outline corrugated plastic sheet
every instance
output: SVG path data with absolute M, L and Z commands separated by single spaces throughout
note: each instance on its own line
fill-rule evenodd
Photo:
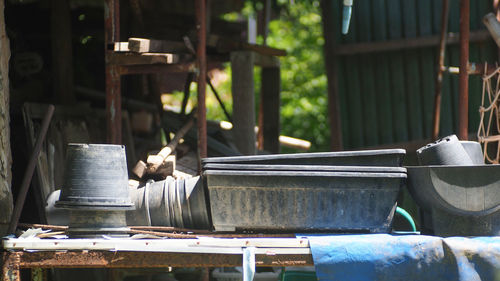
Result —
M 414 281 L 425 280 L 446 280 L 469 281 L 477 280 L 490 281 L 500 280 L 500 237 L 480 237 L 474 238 L 456 237 L 446 238 L 418 235 L 403 235 L 374 234 L 370 235 L 354 235 L 312 236 L 308 237 L 318 280 L 340 280 L 347 281 L 368 280 L 372 281 L 381 280 L 410 280 Z
M 431 136 L 438 46 L 432 46 L 382 52 L 342 55 L 338 56 L 338 86 L 344 148 L 348 149 L 426 139 Z M 338 46 L 346 44 L 376 42 L 433 36 L 440 33 L 441 10 L 442 0 L 355 0 L 351 23 L 348 35 L 335 34 Z M 458 76 L 445 73 L 443 78 L 440 135 L 445 136 L 456 132 L 458 124 Z M 469 132 L 476 132 L 479 122 L 478 110 L 481 98 L 482 83 L 480 76 L 471 76 L 469 80 Z M 497 48 L 492 40 L 470 44 L 470 61 L 480 63 L 487 61 L 491 63 L 498 60 Z M 471 32 L 486 29 L 481 20 L 486 13 L 493 11 L 491 1 L 482 1 L 470 2 L 470 22 Z M 459 32 L 459 0 L 450 0 L 448 32 Z M 457 43 L 446 47 L 445 66 L 459 66 L 459 47 Z M 341 22 L 342 1 L 336 1 L 337 5 L 334 11 L 336 30 L 340 31 Z

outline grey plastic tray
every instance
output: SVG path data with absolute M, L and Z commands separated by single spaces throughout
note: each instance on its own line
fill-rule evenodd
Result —
M 382 150 L 347 151 L 337 152 L 300 153 L 292 154 L 280 154 L 262 155 L 242 156 L 222 157 L 206 158 L 202 159 L 202 164 L 212 163 L 229 164 L 270 164 L 293 165 L 322 165 L 343 166 L 347 165 L 354 166 L 390 166 L 394 167 L 401 166 L 403 158 L 406 153 L 405 149 L 386 149 Z
M 406 177 L 406 173 L 387 173 L 288 171 L 246 171 L 208 170 L 204 172 L 208 187 L 212 220 L 215 230 L 220 231 L 250 230 L 271 231 L 338 231 L 345 232 L 358 231 L 378 233 L 390 231 L 398 193 Z
M 406 173 L 406 168 L 400 167 L 388 167 L 366 166 L 337 166 L 315 165 L 278 165 L 256 164 L 230 164 L 208 163 L 204 163 L 202 166 L 203 170 L 235 170 L 258 171 L 312 171 L 335 172 L 358 172 L 381 173 Z

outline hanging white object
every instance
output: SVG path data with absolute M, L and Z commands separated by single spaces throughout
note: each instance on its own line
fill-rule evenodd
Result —
M 255 247 L 248 247 L 243 249 L 243 281 L 253 281 L 255 274 Z
M 256 18 L 252 15 L 251 14 L 248 18 L 248 43 L 252 44 L 256 44 L 257 32 L 257 23 Z
M 352 11 L 353 0 L 344 0 L 343 3 L 344 7 L 343 8 L 342 27 L 342 34 L 344 34 L 344 35 L 348 33 Z

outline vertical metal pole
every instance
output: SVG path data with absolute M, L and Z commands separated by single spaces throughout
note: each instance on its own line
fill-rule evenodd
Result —
M 460 140 L 468 140 L 468 73 L 469 51 L 469 42 L 470 0 L 461 0 L 460 5 L 460 55 L 459 88 L 459 107 L 458 111 L 459 115 L 459 127 L 458 136 Z
M 121 113 L 121 93 L 120 76 L 118 66 L 106 64 L 106 117 L 107 139 L 107 143 L 117 144 L 121 143 L 122 122 Z M 120 19 L 119 8 L 119 0 L 105 0 L 105 49 L 106 61 L 108 61 L 108 56 L 114 50 L 108 50 L 108 45 L 113 45 L 114 43 L 119 41 L 120 28 L 119 17 Z
M 449 0 L 443 0 L 442 4 L 441 23 L 440 46 L 438 55 L 437 72 L 435 86 L 434 108 L 433 117 L 433 121 L 432 140 L 437 140 L 439 135 L 440 119 L 441 100 L 442 92 L 442 88 L 443 72 L 445 55 L 446 43 L 446 37 L 448 21 L 449 7 Z
M 206 63 L 206 0 L 195 0 L 196 20 L 196 24 L 198 40 L 197 51 L 197 62 L 199 74 L 198 75 L 198 86 L 197 90 L 198 96 L 198 114 L 197 118 L 198 132 L 198 151 L 200 158 L 207 157 L 207 135 L 206 112 L 206 78 L 207 74 Z

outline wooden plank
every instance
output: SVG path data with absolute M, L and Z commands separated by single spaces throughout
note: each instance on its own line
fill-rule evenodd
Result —
M 114 52 L 128 52 L 130 51 L 128 46 L 129 46 L 128 42 L 115 42 L 114 45 Z
M 432 123 L 433 118 L 434 94 L 436 67 L 436 49 L 423 49 L 419 50 L 420 66 L 421 87 L 423 120 L 423 138 L 427 139 L 431 137 Z M 432 18 L 432 9 L 431 0 L 421 0 L 417 2 L 417 7 L 419 22 L 419 36 L 428 36 L 432 34 L 432 28 L 431 21 L 425 20 Z
M 310 254 L 309 244 L 306 239 L 286 238 L 273 238 L 267 239 L 263 238 L 243 239 L 206 238 L 194 239 L 114 239 L 110 240 L 106 239 L 47 239 L 28 238 L 24 239 L 11 239 L 2 241 L 5 249 L 14 250 L 35 251 L 84 250 L 124 251 L 145 252 L 184 253 L 229 254 L 242 254 L 245 247 L 256 247 L 255 254 Z
M 410 140 L 423 139 L 422 112 L 420 83 L 418 51 L 414 50 L 404 50 L 404 57 L 405 87 L 407 98 L 407 112 L 409 120 L 409 136 Z M 415 38 L 417 34 L 416 4 L 415 0 L 407 0 L 402 2 L 404 34 L 405 38 Z
M 361 99 L 363 123 L 364 146 L 370 146 L 379 144 L 378 137 L 377 106 L 376 100 L 375 86 L 372 55 L 364 55 L 360 56 L 359 63 L 359 80 L 361 84 Z M 356 2 L 356 7 L 358 15 L 355 19 L 357 23 L 358 40 L 362 42 L 368 42 L 372 40 L 371 27 L 370 29 L 371 21 L 370 4 L 371 0 L 361 0 Z
M 165 53 L 145 53 L 141 54 L 129 53 L 111 53 L 107 58 L 107 64 L 114 65 L 137 65 L 160 64 L 174 64 L 179 62 L 180 56 L 175 54 Z
M 374 72 L 376 93 L 377 118 L 380 144 L 384 144 L 393 142 L 393 132 L 392 103 L 390 87 L 389 58 L 388 54 L 377 54 L 374 59 Z M 372 12 L 372 17 L 377 20 L 373 20 L 373 39 L 376 41 L 382 41 L 387 39 L 387 17 L 385 8 L 386 6 L 386 0 L 382 0 L 378 1 L 373 1 Z
M 393 110 L 394 130 L 394 140 L 397 142 L 403 142 L 408 140 L 408 125 L 406 107 L 407 103 L 406 98 L 404 82 L 405 78 L 402 70 L 404 69 L 403 56 L 400 52 L 397 52 L 389 55 L 391 78 L 391 90 Z M 388 34 L 390 39 L 401 39 L 402 33 L 401 4 L 399 0 L 387 0 L 387 13 L 389 33 Z
M 10 271 L 5 280 L 10 280 L 10 276 L 14 277 L 19 275 L 19 268 L 132 268 L 154 268 L 179 267 L 217 267 L 242 266 L 242 256 L 231 254 L 204 254 L 145 252 L 131 252 L 97 251 L 37 252 L 21 252 L 4 252 L 0 258 L 5 261 L 4 268 Z M 312 254 L 299 255 L 295 254 L 280 255 L 270 253 L 268 254 L 256 255 L 256 266 L 313 266 Z
M 192 72 L 196 72 L 197 68 L 194 62 L 185 62 L 187 63 L 169 64 L 165 64 L 143 65 L 124 65 L 120 66 L 118 70 L 120 75 L 144 74 L 147 73 L 171 73 Z
M 261 92 L 263 116 L 263 146 L 264 150 L 274 153 L 280 153 L 280 96 L 281 86 L 280 67 L 263 67 L 261 73 Z
M 141 38 L 128 38 L 128 47 L 131 52 L 142 53 L 177 53 L 181 52 L 184 53 L 188 53 L 189 51 L 185 44 L 183 42 L 164 40 L 160 40 Z
M 254 64 L 254 53 L 249 51 L 239 51 L 231 53 L 233 108 L 233 133 L 235 144 L 239 151 L 245 155 L 254 155 L 256 150 L 255 144 L 256 138 L 254 129 L 255 127 L 255 107 L 253 70 Z
M 280 66 L 280 62 L 278 58 L 274 56 L 267 55 L 263 55 L 258 53 L 254 53 L 254 64 L 257 66 L 269 68 L 279 68 Z

